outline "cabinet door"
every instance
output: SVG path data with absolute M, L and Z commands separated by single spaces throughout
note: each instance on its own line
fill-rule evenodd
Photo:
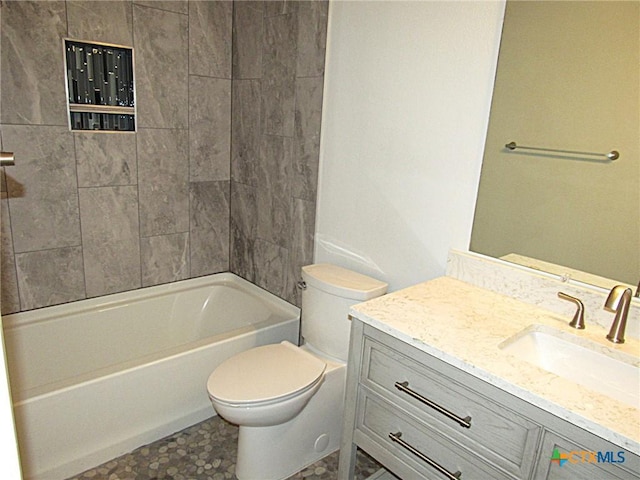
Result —
M 640 477 L 639 464 L 639 458 L 627 451 L 608 443 L 594 436 L 589 438 L 585 445 L 580 445 L 551 432 L 545 432 L 533 480 L 636 480 Z

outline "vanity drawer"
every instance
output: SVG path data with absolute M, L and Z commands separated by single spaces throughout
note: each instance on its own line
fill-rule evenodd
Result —
M 455 480 L 457 473 L 464 480 L 509 480 L 513 477 L 492 467 L 436 431 L 423 425 L 408 415 L 402 413 L 393 405 L 374 394 L 370 395 L 362 388 L 359 394 L 355 436 L 357 443 L 397 475 L 405 479 Z
M 510 396 L 431 356 L 403 344 L 393 345 L 398 340 L 391 338 L 384 338 L 385 345 L 367 335 L 364 342 L 363 363 L 359 380 L 361 384 L 422 421 L 429 427 L 438 431 L 441 436 L 521 479 L 529 478 L 535 459 L 535 450 L 542 430 L 540 426 L 515 412 L 509 405 Z

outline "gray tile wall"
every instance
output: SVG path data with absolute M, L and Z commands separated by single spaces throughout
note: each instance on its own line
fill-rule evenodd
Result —
M 314 261 L 312 255 L 317 181 L 328 2 L 248 1 L 235 3 L 233 38 L 232 130 L 231 155 L 231 270 L 288 301 L 299 305 L 299 293 L 295 287 L 301 267 Z
M 15 151 L 17 166 L 7 169 L 2 181 L 2 313 L 19 311 L 229 270 L 229 240 L 232 2 L 140 1 L 66 1 L 3 1 L 1 5 L 0 132 L 3 150 Z M 136 57 L 137 134 L 73 133 L 67 129 L 62 41 L 64 37 L 134 46 Z
M 2 313 L 9 313 L 230 270 L 299 305 L 295 284 L 301 266 L 312 262 L 312 250 L 328 2 L 166 1 L 25 1 L 0 1 L 0 147 L 16 153 L 16 164 L 1 175 L 2 255 Z M 138 130 L 136 134 L 72 133 L 67 128 L 62 45 L 64 37 L 134 46 L 135 50 L 137 118 Z

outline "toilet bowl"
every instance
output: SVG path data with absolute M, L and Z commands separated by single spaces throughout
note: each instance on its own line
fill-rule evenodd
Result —
M 250 427 L 277 425 L 285 422 L 297 416 L 321 385 L 326 367 L 326 363 L 309 353 L 285 341 L 279 344 L 262 346 L 245 351 L 223 362 L 210 376 L 207 383 L 208 393 L 215 410 L 229 422 Z
M 240 480 L 280 480 L 285 479 L 338 449 L 340 445 L 350 326 L 348 311 L 351 305 L 386 293 L 387 284 L 363 275 L 330 264 L 319 264 L 302 267 L 302 321 L 301 330 L 304 342 L 303 346 L 296 346 L 288 342 L 254 348 L 229 358 L 214 370 L 208 379 L 207 388 L 213 407 L 221 417 L 239 426 L 238 447 L 235 475 Z

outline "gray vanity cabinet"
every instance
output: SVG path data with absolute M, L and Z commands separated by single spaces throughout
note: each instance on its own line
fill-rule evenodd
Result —
M 353 318 L 346 396 L 345 418 L 340 457 L 339 476 L 341 480 L 352 479 L 356 447 L 360 447 L 402 479 L 464 480 L 587 479 L 615 479 L 638 478 L 638 458 L 626 451 L 624 465 L 613 464 L 569 463 L 562 467 L 551 462 L 554 449 L 565 452 L 597 449 L 615 456 L 620 449 L 565 422 L 484 381 Z

